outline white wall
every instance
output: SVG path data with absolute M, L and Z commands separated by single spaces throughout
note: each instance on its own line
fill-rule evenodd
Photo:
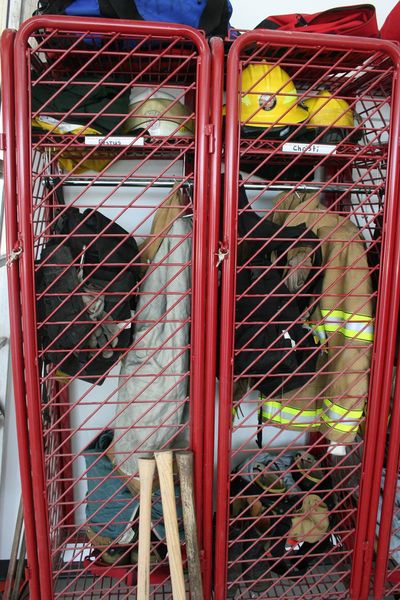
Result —
M 11 362 L 9 354 L 9 346 L 0 349 L 0 405 L 5 408 L 5 422 L 3 434 L 3 443 L 0 447 L 0 560 L 9 559 L 20 496 L 20 488 L 18 454 L 16 436 L 15 409 L 13 399 L 13 392 L 11 374 Z M 0 0 L 0 31 L 6 28 L 18 28 L 20 22 L 32 14 L 34 8 L 37 4 L 37 0 Z M 9 337 L 8 301 L 7 294 L 6 267 L 0 267 L 0 337 Z M 2 207 L 3 181 L 1 177 L 0 182 L 0 205 Z M 4 237 L 0 241 L 1 254 L 5 252 Z M 4 158 L 1 152 L 0 159 Z
M 0 403 L 6 405 L 6 424 L 4 434 L 5 449 L 3 459 L 3 476 L 0 486 L 0 560 L 9 558 L 17 510 L 19 501 L 20 487 L 18 475 L 18 465 L 15 424 L 15 417 L 8 359 L 8 348 L 0 350 Z M 322 10 L 338 6 L 358 4 L 355 0 L 321 0 L 316 4 L 315 0 L 299 0 L 295 3 L 291 0 L 281 0 L 274 9 L 269 2 L 261 0 L 231 0 L 234 11 L 231 21 L 232 25 L 241 29 L 251 29 L 255 26 L 264 18 L 272 14 L 281 14 L 293 12 L 313 13 L 317 10 Z M 21 13 L 25 17 L 32 13 L 32 7 L 36 4 L 36 0 L 8 0 L 9 7 L 8 14 L 8 26 L 15 26 L 20 18 Z M 0 271 L 0 337 L 8 333 L 8 316 L 6 298 L 6 291 L 5 268 Z M 396 0 L 369 0 L 376 8 L 379 27 L 383 24 L 385 18 L 396 3 Z M 1 6 L 3 10 L 7 0 L 0 0 Z M 0 25 L 4 27 L 4 20 Z M 6 13 L 2 10 L 1 15 Z

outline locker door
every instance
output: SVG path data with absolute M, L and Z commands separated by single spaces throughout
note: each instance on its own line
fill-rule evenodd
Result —
M 369 581 L 371 555 L 363 556 L 368 536 L 367 521 L 375 517 L 374 493 L 379 486 L 373 468 L 385 441 L 377 436 L 380 407 L 388 407 L 394 348 L 398 279 L 395 267 L 399 245 L 392 236 L 398 225 L 397 193 L 398 179 L 397 142 L 398 120 L 397 54 L 393 48 L 372 40 L 256 31 L 244 34 L 233 43 L 228 54 L 227 77 L 223 246 L 227 252 L 222 264 L 219 342 L 219 428 L 215 574 L 215 597 L 322 598 L 358 598 L 360 581 Z
M 205 278 L 205 223 L 207 200 L 209 49 L 203 36 L 189 27 L 98 19 L 35 17 L 24 24 L 16 36 L 17 155 L 18 211 L 23 247 L 21 262 L 21 314 L 24 337 L 24 368 L 26 384 L 41 598 L 132 597 L 136 584 L 138 505 L 137 457 L 150 456 L 155 449 L 174 447 L 192 448 L 195 459 L 195 487 L 200 532 L 202 492 Z M 160 496 L 155 485 L 152 510 L 153 535 L 151 573 L 152 596 L 171 597 Z
M 2 100 L 3 130 L 6 141 L 4 159 L 4 204 L 8 262 L 7 267 L 9 302 L 10 307 L 19 307 L 19 292 L 20 294 L 18 259 L 20 253 L 18 229 L 16 210 L 16 171 L 15 140 L 15 106 L 13 65 L 14 61 L 14 49 L 15 31 L 5 30 L 1 36 L 2 72 Z M 17 429 L 18 441 L 20 450 L 19 459 L 22 491 L 24 507 L 24 518 L 26 529 L 26 543 L 29 554 L 29 560 L 28 565 L 32 572 L 37 572 L 36 537 L 34 526 L 34 517 L 32 491 L 32 484 L 30 480 L 31 464 L 30 466 L 25 385 L 22 368 L 22 338 L 20 310 L 10 311 L 10 345 L 12 358 L 13 378 L 13 384 L 16 412 L 20 425 Z M 33 596 L 38 596 L 38 580 L 33 578 L 30 584 Z

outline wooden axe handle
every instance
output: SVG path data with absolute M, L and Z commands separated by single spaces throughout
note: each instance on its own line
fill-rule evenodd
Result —
M 138 458 L 138 463 L 140 486 L 140 501 L 139 524 L 138 564 L 137 587 L 137 600 L 149 600 L 150 580 L 150 553 L 151 531 L 152 486 L 155 469 L 155 459 Z
M 159 478 L 164 521 L 165 527 L 172 588 L 173 600 L 186 600 L 185 584 L 178 525 L 176 506 L 173 473 L 173 456 L 172 451 L 165 451 L 155 452 L 155 456 Z
M 190 451 L 180 451 L 175 453 L 179 473 L 181 496 L 186 544 L 191 600 L 203 600 L 203 595 L 201 571 L 198 543 L 194 496 L 193 477 L 193 453 Z

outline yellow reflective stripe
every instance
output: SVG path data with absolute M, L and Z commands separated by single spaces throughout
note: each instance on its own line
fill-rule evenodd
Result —
M 316 334 L 317 339 L 323 344 L 325 343 L 327 339 L 326 330 L 324 326 L 325 325 L 318 325 L 318 326 L 312 328 L 313 333 Z
M 373 328 L 372 326 L 365 327 L 365 325 L 350 325 L 346 323 L 346 326 L 342 326 L 335 320 L 331 322 L 327 320 L 330 318 L 327 316 L 325 324 L 325 331 L 336 333 L 340 333 L 346 337 L 351 338 L 356 338 L 365 341 L 372 342 L 374 337 Z
M 362 315 L 355 313 L 349 313 L 344 311 L 338 310 L 333 310 L 321 309 L 321 313 L 324 317 L 328 315 L 340 319 L 352 322 L 373 322 L 373 317 L 366 315 Z
M 331 412 L 337 416 L 341 417 L 344 416 L 351 416 L 351 418 L 361 419 L 363 415 L 363 409 L 347 409 L 339 405 L 335 404 L 330 400 L 326 398 L 323 401 L 323 406 L 328 410 L 326 411 Z
M 340 421 L 331 420 L 327 415 L 322 415 L 322 419 L 327 426 L 338 431 L 344 432 L 347 433 L 357 432 L 359 425 L 359 423 L 352 425 L 347 425 Z
M 317 326 L 311 326 L 309 322 L 307 322 L 307 321 L 303 323 L 303 327 L 307 330 L 311 332 L 312 332 L 315 344 L 318 345 L 324 346 L 326 341 L 327 341 L 327 337 L 326 332 L 324 326 L 319 325 Z M 324 352 L 327 352 L 327 349 L 322 348 L 321 350 Z
M 373 321 L 372 317 L 364 315 L 349 313 L 338 310 L 331 310 L 321 309 L 321 313 L 323 318 L 323 323 L 314 328 L 317 332 L 319 328 L 321 328 L 329 332 L 339 332 L 346 337 L 359 339 L 365 341 L 373 341 L 374 333 Z
M 342 432 L 356 432 L 359 426 L 363 413 L 363 409 L 353 409 L 353 410 L 344 408 L 334 403 L 328 399 L 323 400 L 324 411 L 322 414 L 322 421 L 330 427 Z
M 320 417 L 322 413 L 322 409 L 315 409 L 301 410 L 288 406 L 282 406 L 281 402 L 273 401 L 268 401 L 263 404 L 262 411 L 262 418 L 266 421 L 271 421 L 275 424 L 284 425 L 289 425 L 295 427 L 318 427 L 320 424 Z
M 263 421 L 269 421 L 276 425 L 288 425 L 292 427 L 304 428 L 317 427 L 321 424 L 321 420 L 330 427 L 339 431 L 348 433 L 357 431 L 363 414 L 363 409 L 347 409 L 335 404 L 328 399 L 323 399 L 323 408 L 302 410 L 294 408 L 290 406 L 282 406 L 281 402 L 277 401 L 268 401 L 263 404 L 262 411 L 262 417 Z M 260 396 L 261 401 L 264 397 Z

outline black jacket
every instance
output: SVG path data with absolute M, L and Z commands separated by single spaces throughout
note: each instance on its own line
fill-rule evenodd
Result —
M 293 245 L 316 246 L 313 259 L 314 266 L 322 264 L 318 238 L 303 225 L 295 227 L 282 227 L 265 218 L 261 218 L 253 211 L 248 203 L 244 190 L 241 186 L 239 197 L 239 216 L 238 223 L 239 245 L 238 262 L 236 286 L 236 325 L 234 370 L 236 375 L 247 376 L 257 380 L 255 387 L 266 396 L 273 395 L 278 386 L 284 385 L 279 391 L 289 391 L 298 387 L 307 381 L 310 375 L 314 372 L 318 353 L 313 335 L 303 325 L 311 286 L 314 293 L 319 285 L 319 279 L 305 285 L 299 296 L 292 294 L 284 283 L 283 277 L 286 267 L 285 255 L 289 247 Z

